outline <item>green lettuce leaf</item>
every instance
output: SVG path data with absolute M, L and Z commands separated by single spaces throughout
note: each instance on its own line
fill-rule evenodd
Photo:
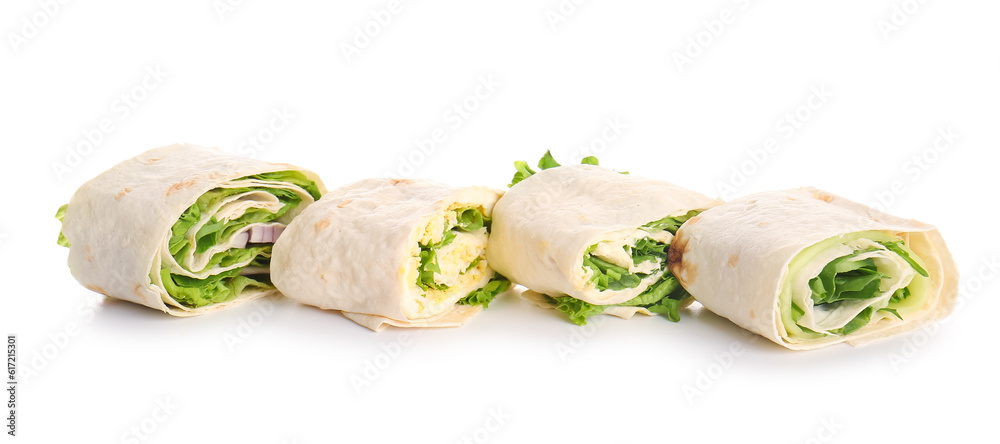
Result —
M 596 305 L 568 296 L 554 297 L 546 296 L 554 304 L 556 309 L 568 316 L 570 320 L 578 325 L 586 325 L 588 318 L 602 313 L 608 306 L 641 307 L 653 313 L 661 314 L 672 322 L 679 322 L 680 318 L 679 309 L 683 301 L 691 295 L 682 287 L 674 276 L 670 275 L 665 277 L 638 296 L 628 301 L 619 304 L 607 305 Z
M 517 171 L 513 177 L 511 182 L 507 187 L 511 187 L 537 173 L 529 167 L 527 162 L 521 161 L 515 161 L 515 167 Z M 538 163 L 539 170 L 544 170 L 561 166 L 554 158 L 549 150 L 546 152 Z M 599 165 L 598 159 L 593 156 L 589 156 L 582 159 L 581 164 Z
M 437 250 L 451 243 L 458 236 L 455 232 L 448 228 L 444 233 L 442 240 L 436 243 L 428 244 L 420 244 L 421 250 L 419 254 L 421 261 L 418 267 L 418 276 L 417 286 L 426 292 L 431 289 L 440 290 L 445 290 L 449 288 L 447 285 L 436 283 L 434 276 L 435 272 L 440 274 L 441 270 L 437 260 Z
M 882 312 L 886 312 L 891 314 L 898 318 L 899 320 L 903 319 L 896 309 L 888 308 L 883 308 L 878 311 Z
M 255 179 L 269 181 L 284 182 L 299 186 L 311 195 L 314 200 L 319 200 L 322 196 L 318 186 L 315 182 L 308 179 L 302 172 L 296 171 L 280 171 L 276 172 L 264 173 L 243 178 L 241 179 Z
M 172 274 L 169 270 L 164 268 L 159 272 L 166 290 L 176 301 L 188 307 L 199 307 L 234 300 L 246 287 L 254 287 L 262 289 L 271 288 L 270 283 L 261 282 L 244 276 L 239 275 L 240 269 L 235 269 L 214 275 L 204 279 L 196 279 L 185 276 Z
M 812 299 L 818 305 L 836 302 L 847 299 L 869 299 L 876 297 L 882 280 L 889 277 L 879 272 L 873 259 L 858 260 L 854 259 L 863 252 L 859 252 L 836 259 L 827 264 L 818 276 L 809 281 L 809 285 L 813 292 Z
M 606 306 L 590 304 L 586 302 L 569 296 L 553 297 L 549 296 L 550 301 L 554 303 L 557 310 L 568 316 L 571 321 L 578 325 L 586 325 L 588 317 L 599 315 L 605 310 Z
M 279 219 L 301 203 L 301 196 L 289 190 L 263 187 L 247 187 L 245 188 L 219 188 L 211 190 L 202 195 L 194 204 L 185 211 L 171 229 L 171 238 L 168 244 L 172 255 L 179 258 L 187 254 L 188 248 L 194 247 L 196 253 L 203 253 L 213 246 L 221 242 L 251 224 L 268 222 Z M 266 191 L 276 196 L 283 205 L 276 214 L 265 209 L 259 208 L 251 208 L 238 218 L 228 221 L 218 221 L 213 217 L 195 233 L 195 241 L 193 245 L 187 237 L 188 231 L 201 220 L 202 213 L 208 211 L 219 202 L 227 197 L 251 191 Z
M 645 228 L 659 229 L 667 231 L 672 234 L 676 234 L 677 230 L 687 221 L 701 213 L 701 210 L 693 210 L 681 216 L 669 217 L 669 216 L 654 222 L 644 225 Z
M 890 277 L 879 272 L 873 259 L 857 260 L 858 256 L 876 249 L 865 249 L 835 259 L 825 266 L 818 276 L 809 281 L 813 300 L 816 306 L 837 303 L 844 300 L 859 300 L 870 299 L 880 296 L 881 281 Z M 929 277 L 928 273 L 917 261 L 912 258 L 902 239 L 898 241 L 878 241 L 883 247 L 903 258 L 920 276 Z M 846 335 L 856 331 L 869 323 L 873 313 L 873 307 L 868 307 L 842 328 L 831 332 L 840 335 Z M 890 304 L 901 304 L 912 292 L 905 287 L 896 291 L 890 298 Z M 792 319 L 798 321 L 804 315 L 804 311 L 793 303 Z M 889 313 L 901 320 L 904 318 L 895 308 L 883 308 L 878 311 Z
M 846 325 L 840 329 L 832 331 L 838 335 L 847 335 L 852 333 L 867 325 L 870 321 L 873 311 L 873 307 L 867 307 Z
M 597 248 L 596 244 L 588 248 L 583 260 L 583 266 L 592 270 L 593 274 L 591 278 L 597 288 L 602 291 L 608 290 L 619 291 L 628 288 L 634 288 L 641 284 L 641 280 L 650 275 L 639 273 L 631 275 L 627 269 L 608 262 L 591 254 Z M 645 262 L 659 260 L 662 269 L 667 266 L 669 245 L 649 238 L 642 238 L 637 241 L 635 247 L 625 246 L 626 250 L 630 255 L 634 264 L 638 265 Z M 651 226 L 663 220 L 646 225 L 650 228 L 659 228 Z
M 612 264 L 589 254 L 583 258 L 583 266 L 589 268 L 594 272 L 591 278 L 597 288 L 602 291 L 607 290 L 619 291 L 626 288 L 636 288 L 640 283 L 644 275 L 630 274 L 627 269 Z
M 58 221 L 62 224 L 69 204 L 65 204 L 59 208 L 55 216 Z M 57 241 L 58 245 L 69 248 L 71 246 L 69 241 L 64 235 L 61 229 L 60 230 Z
M 540 160 L 538 164 L 538 167 L 543 170 L 557 167 L 562 166 L 552 156 L 550 151 L 546 151 L 546 152 Z
M 917 262 L 911 257 L 908 250 L 903 247 L 904 241 L 901 240 L 896 242 L 881 242 L 881 244 L 891 251 L 895 253 L 905 260 L 917 273 L 924 277 L 929 277 L 929 273 Z
M 170 252 L 179 263 L 193 247 L 195 253 L 204 253 L 213 246 L 223 242 L 250 224 L 271 222 L 281 218 L 302 203 L 302 198 L 291 190 L 258 186 L 235 188 L 216 188 L 205 193 L 183 213 L 171 228 L 171 237 L 167 244 Z M 271 288 L 270 282 L 264 282 L 240 275 L 244 266 L 202 279 L 196 279 L 170 273 L 168 269 L 161 270 L 161 277 L 168 294 L 183 305 L 195 308 L 231 300 L 248 287 Z M 259 208 L 249 209 L 238 218 L 228 221 L 218 221 L 214 217 L 195 233 L 193 244 L 186 234 L 201 220 L 201 215 L 229 196 L 255 190 L 264 191 L 272 194 L 284 205 L 275 213 Z M 250 261 L 248 266 L 267 267 L 272 246 L 268 245 L 252 245 L 239 249 L 233 248 L 213 254 L 205 269 L 217 266 L 226 267 Z M 299 171 L 283 171 L 243 177 L 237 180 L 255 179 L 290 183 L 300 187 L 317 200 L 321 197 L 318 185 Z
M 488 309 L 488 305 L 500 294 L 506 291 L 510 288 L 511 282 L 505 277 L 497 273 L 485 286 L 472 292 L 468 295 L 457 302 L 459 305 L 480 305 Z
M 467 232 L 474 232 L 484 227 L 489 228 L 492 222 L 491 218 L 487 217 L 477 208 L 468 207 L 456 210 L 457 220 L 457 228 L 462 231 Z
M 651 261 L 658 261 L 664 273 L 660 280 L 638 296 L 616 306 L 631 306 L 644 308 L 651 312 L 663 315 L 675 323 L 680 320 L 679 309 L 682 301 L 691 296 L 681 286 L 676 278 L 667 270 L 669 245 L 647 237 L 637 240 L 635 246 L 624 246 L 635 265 Z M 608 262 L 591 254 L 599 246 L 595 244 L 588 248 L 583 259 L 583 266 L 592 270 L 593 275 L 591 279 L 599 290 L 619 291 L 628 288 L 638 287 L 649 274 L 638 273 L 630 274 L 627 269 Z M 558 310 L 567 315 L 571 320 L 579 325 L 585 325 L 587 317 L 602 313 L 606 307 L 587 303 L 568 296 L 550 297 Z M 668 217 L 647 224 L 642 227 L 652 230 L 665 230 L 674 233 L 683 223 L 701 212 L 696 210 L 679 217 Z

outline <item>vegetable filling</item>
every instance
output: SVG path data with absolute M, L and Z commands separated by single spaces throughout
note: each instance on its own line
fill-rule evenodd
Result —
M 602 242 L 589 247 L 584 255 L 583 266 L 591 275 L 590 281 L 599 291 L 618 291 L 639 286 L 651 277 L 660 276 L 646 290 L 634 298 L 622 303 L 610 305 L 596 305 L 569 296 L 549 297 L 556 307 L 578 325 L 585 325 L 588 317 L 600 314 L 608 307 L 616 306 L 644 308 L 650 312 L 663 315 L 673 322 L 680 321 L 679 310 L 682 302 L 690 295 L 668 269 L 667 260 L 670 245 L 676 232 L 683 223 L 697 215 L 700 211 L 691 211 L 684 215 L 664 218 L 647 224 L 622 240 Z
M 290 213 L 304 202 L 311 203 L 321 197 L 318 186 L 303 174 L 295 171 L 282 171 L 242 177 L 232 182 L 246 182 L 246 186 L 215 188 L 205 193 L 183 213 L 173 225 L 162 254 L 155 261 L 150 277 L 154 284 L 161 285 L 170 297 L 167 302 L 190 309 L 233 300 L 246 288 L 272 289 L 269 277 L 269 263 L 272 245 L 291 218 Z M 69 248 L 69 242 L 60 231 L 59 244 Z M 62 222 L 67 206 L 63 205 L 56 217 Z
M 901 237 L 882 232 L 871 231 L 851 234 L 827 240 L 803 251 L 792 261 L 780 299 L 779 306 L 786 333 L 790 338 L 807 339 L 849 335 L 868 325 L 887 318 L 902 319 L 923 306 L 929 274 L 920 258 L 909 248 Z
M 486 262 L 486 248 L 492 220 L 478 207 L 459 206 L 446 211 L 443 218 L 438 218 L 431 221 L 419 240 L 419 252 L 416 256 L 415 286 L 420 293 L 413 317 L 431 316 L 444 311 L 453 304 L 468 305 L 480 305 L 485 308 L 501 293 L 509 289 L 511 283 L 507 278 L 492 271 Z M 477 289 L 464 294 L 459 292 L 471 286 Z

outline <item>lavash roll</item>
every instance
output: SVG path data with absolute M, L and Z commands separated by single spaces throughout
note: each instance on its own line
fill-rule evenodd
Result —
M 283 226 L 313 201 L 313 195 L 296 185 L 246 177 L 281 172 L 297 172 L 314 182 L 320 194 L 326 190 L 316 174 L 292 165 L 272 163 L 231 155 L 216 149 L 187 144 L 176 144 L 150 150 L 115 166 L 81 186 L 61 213 L 63 225 L 61 241 L 70 245 L 68 264 L 74 277 L 88 289 L 112 297 L 151 307 L 175 316 L 189 316 L 201 314 L 276 293 L 273 287 L 262 282 L 236 290 L 229 300 L 200 307 L 186 306 L 167 293 L 160 273 L 172 257 L 168 250 L 174 224 L 205 193 L 215 189 L 252 187 L 256 189 L 277 188 L 298 196 L 302 201 L 279 219 L 266 224 L 268 229 Z M 236 217 L 249 208 L 274 208 L 275 200 L 256 191 L 240 196 L 241 201 L 220 207 Z M 170 265 L 176 273 L 194 276 L 210 276 L 224 270 L 231 273 L 245 265 L 237 264 L 217 265 L 191 271 L 177 264 Z M 200 267 L 205 257 L 192 254 Z M 266 266 L 258 272 L 266 274 Z
M 474 233 L 460 233 L 457 239 L 439 252 L 449 252 L 446 257 L 436 259 L 453 280 L 446 290 L 424 290 L 417 285 L 423 242 L 441 241 L 438 233 L 457 230 L 448 222 L 457 209 L 473 207 L 489 218 L 501 192 L 483 187 L 454 187 L 426 180 L 392 179 L 367 179 L 333 190 L 292 222 L 275 245 L 272 261 L 274 284 L 289 298 L 324 309 L 339 310 L 348 318 L 377 332 L 390 326 L 405 327 L 452 327 L 462 325 L 482 310 L 480 305 L 463 305 L 456 303 L 471 292 L 480 289 L 497 277 L 483 256 L 489 236 L 488 228 L 484 227 Z M 457 276 L 453 271 L 463 266 L 472 266 Z
M 649 223 L 671 216 L 682 216 L 693 210 L 703 210 L 718 204 L 717 200 L 670 183 L 621 173 L 594 165 L 571 165 L 544 169 L 516 184 L 501 198 L 495 209 L 495 219 L 490 247 L 487 256 L 495 270 L 529 289 L 523 296 L 546 307 L 544 295 L 551 297 L 569 296 L 594 305 L 609 306 L 603 313 L 627 318 L 635 313 L 651 314 L 641 307 L 610 307 L 637 297 L 665 275 L 664 270 L 651 274 L 638 286 L 618 291 L 600 291 L 589 279 L 591 275 L 583 265 L 585 255 L 592 246 L 605 241 L 619 241 Z
M 958 291 L 958 275 L 955 263 L 939 231 L 931 225 L 890 215 L 815 188 L 765 192 L 741 198 L 709 210 L 690 220 L 679 231 L 670 252 L 670 268 L 693 297 L 711 311 L 782 346 L 797 350 L 808 350 L 843 342 L 860 345 L 895 336 L 919 328 L 944 317 L 953 309 Z M 782 292 L 801 299 L 806 287 L 785 281 L 798 272 L 789 267 L 805 250 L 821 261 L 824 247 L 843 249 L 845 245 L 864 241 L 866 231 L 872 233 L 869 238 L 883 233 L 903 240 L 907 249 L 917 255 L 929 277 L 914 276 L 912 283 L 921 278 L 924 301 L 900 318 L 884 315 L 850 334 L 804 339 L 791 335 L 783 318 Z M 894 276 L 883 277 L 888 286 Z M 828 259 L 840 254 L 835 251 Z

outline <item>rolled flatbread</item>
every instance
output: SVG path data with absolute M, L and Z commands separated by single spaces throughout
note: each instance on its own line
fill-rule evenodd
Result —
M 933 226 L 884 213 L 815 188 L 793 190 L 767 192 L 748 196 L 709 210 L 688 221 L 679 231 L 670 251 L 670 268 L 696 300 L 712 311 L 789 349 L 808 350 L 843 342 L 858 345 L 908 332 L 949 314 L 958 294 L 958 272 L 940 232 Z
M 368 179 L 332 191 L 293 221 L 275 245 L 272 261 L 274 284 L 288 297 L 308 305 L 340 311 L 351 320 L 378 332 L 389 325 L 401 327 L 442 327 L 462 325 L 511 284 L 503 277 L 494 273 L 484 254 L 490 239 L 493 210 L 501 192 L 483 187 L 458 188 L 424 180 L 386 179 Z
M 623 174 L 595 165 L 557 166 L 548 154 L 539 164 L 543 169 L 515 183 L 496 205 L 492 238 L 487 254 L 491 266 L 514 282 L 527 287 L 524 297 L 540 303 L 539 294 L 547 296 L 548 305 L 557 308 L 578 324 L 584 324 L 588 316 L 604 313 L 627 318 L 637 312 L 645 314 L 663 314 L 677 321 L 678 309 L 689 301 L 689 297 L 667 268 L 667 254 L 676 230 L 684 221 L 703 210 L 718 204 L 716 200 L 670 183 Z M 519 163 L 519 171 L 526 166 Z
M 276 292 L 269 279 L 269 261 L 272 245 L 287 223 L 326 191 L 322 181 L 314 173 L 291 165 L 270 163 L 227 154 L 215 149 L 186 144 L 178 144 L 150 150 L 115 166 L 84 184 L 56 215 L 63 223 L 58 243 L 69 248 L 68 264 L 74 277 L 87 288 L 104 295 L 141 304 L 177 316 L 191 316 L 226 307 Z

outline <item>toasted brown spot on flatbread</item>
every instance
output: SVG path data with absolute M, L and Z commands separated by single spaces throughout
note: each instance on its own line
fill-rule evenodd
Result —
M 162 160 L 163 159 L 158 157 L 156 158 L 151 158 L 143 160 L 142 163 L 147 164 L 153 164 L 158 162 Z
M 336 206 L 339 208 L 343 208 L 350 204 L 352 201 L 353 203 L 353 199 L 348 199 L 341 202 Z
M 689 240 L 687 236 L 680 235 L 674 239 L 668 252 L 668 266 L 672 273 L 675 275 L 682 285 L 687 285 L 692 282 L 697 273 L 697 267 L 684 261 L 684 256 L 687 252 L 689 248 L 688 244 Z
M 320 231 L 324 229 L 330 225 L 330 223 L 329 219 L 323 219 L 315 224 L 314 229 L 315 227 L 315 231 Z
M 93 254 L 92 250 L 89 244 L 88 244 L 84 246 L 84 250 L 85 254 L 84 258 L 86 262 L 93 262 L 94 257 Z
M 328 282 L 327 277 L 326 279 L 325 274 L 321 274 L 321 278 L 324 282 Z
M 115 200 L 118 201 L 133 190 L 131 187 L 126 187 L 121 190 L 118 193 L 115 197 Z
M 755 314 L 754 310 L 750 310 L 750 317 L 751 319 L 755 319 Z
M 762 228 L 768 226 L 769 224 L 769 222 L 764 221 L 766 222 L 761 222 L 757 224 L 757 226 Z
M 184 189 L 191 187 L 197 183 L 197 179 L 189 179 L 189 180 L 177 183 L 172 186 L 167 190 L 166 195 L 167 196 Z
M 734 268 L 735 268 L 739 260 L 739 253 L 735 253 L 731 255 L 730 256 L 728 261 L 729 267 Z
M 85 287 L 90 290 L 101 294 L 106 296 L 110 296 L 105 290 L 100 287 L 96 285 L 90 284 L 89 284 L 85 286 Z
M 820 192 L 816 192 L 818 193 L 813 193 L 813 195 L 816 199 L 821 200 L 828 203 L 833 203 L 831 202 L 835 199 L 834 198 L 831 194 Z
M 684 286 L 688 286 L 692 285 L 695 281 L 697 277 L 698 273 L 698 267 L 694 263 L 688 262 L 682 262 L 681 267 L 680 274 L 675 275 L 680 283 Z
M 389 182 L 391 185 L 406 184 L 412 183 L 414 181 L 407 179 L 391 179 Z
M 133 291 L 135 295 L 141 299 L 145 299 L 145 295 L 141 291 L 143 287 L 141 284 L 137 284 L 134 288 Z
M 683 255 L 688 241 L 686 237 L 678 236 L 673 241 L 668 251 L 668 265 L 672 270 L 683 261 Z

